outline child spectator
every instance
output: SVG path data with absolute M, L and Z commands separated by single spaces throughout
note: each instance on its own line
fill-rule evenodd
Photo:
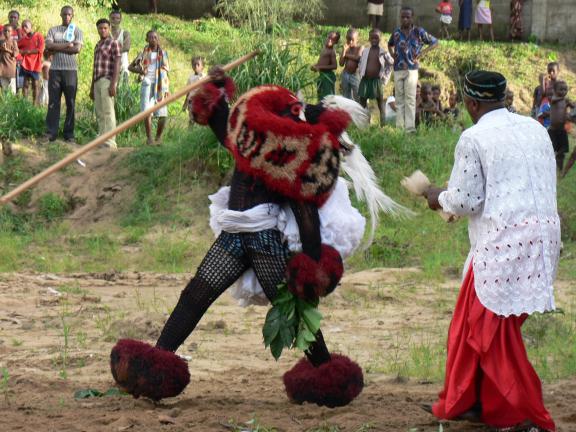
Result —
M 336 53 L 334 47 L 338 42 L 340 37 L 339 33 L 335 31 L 331 31 L 328 35 L 323 49 L 321 52 L 317 63 L 311 67 L 312 70 L 319 73 L 317 84 L 317 95 L 319 101 L 328 95 L 335 94 L 335 88 L 336 76 L 334 72 L 337 68 Z
M 186 84 L 189 85 L 199 80 L 205 76 L 203 72 L 204 68 L 204 61 L 202 57 L 193 57 L 191 61 L 192 68 L 193 72 L 190 76 Z M 192 107 L 192 99 L 196 91 L 193 90 L 187 94 L 184 104 L 182 108 L 183 111 L 187 109 L 189 114 L 189 126 L 193 126 L 194 122 Z
M 440 98 L 441 98 L 441 87 L 438 85 L 434 85 L 431 87 L 432 95 L 432 99 L 435 104 L 437 109 L 441 111 L 443 111 L 443 110 Z
M 394 63 L 394 60 L 390 54 L 380 46 L 381 34 L 380 30 L 376 29 L 372 29 L 369 34 L 370 48 L 364 49 L 361 57 L 359 69 L 360 73 L 359 97 L 361 106 L 366 107 L 368 99 L 374 99 L 377 101 L 380 115 L 380 124 L 383 125 L 385 120 L 383 88 L 389 81 Z
M 475 16 L 475 22 L 478 26 L 479 38 L 481 42 L 483 39 L 483 26 L 487 25 L 490 33 L 491 41 L 494 42 L 494 35 L 492 23 L 492 19 L 491 4 L 490 0 L 478 0 Z
M 450 0 L 446 0 L 444 1 L 440 1 L 436 8 L 436 12 L 440 14 L 441 29 L 440 30 L 440 36 L 443 37 L 445 36 L 446 39 L 450 39 L 450 33 L 448 27 L 452 22 L 452 5 Z
M 554 84 L 559 77 L 560 70 L 559 69 L 559 64 L 556 62 L 552 62 L 547 65 L 547 75 L 544 80 L 543 83 L 543 91 L 547 91 L 546 90 L 549 86 L 553 88 Z
M 343 48 L 339 61 L 340 66 L 344 67 L 341 77 L 341 86 L 342 94 L 344 97 L 358 101 L 358 91 L 359 87 L 358 68 L 363 48 L 362 46 L 358 46 L 358 29 L 351 28 L 347 31 L 346 38 L 346 43 Z
M 28 95 L 28 91 L 29 85 L 32 89 L 32 100 L 35 106 L 39 104 L 40 88 L 40 75 L 42 67 L 42 61 L 44 49 L 44 39 L 41 33 L 32 31 L 32 24 L 30 20 L 24 20 L 22 24 L 22 35 L 18 43 L 19 48 L 22 60 L 20 74 L 23 78 L 23 82 L 22 93 L 25 99 Z
M 386 101 L 385 106 L 384 112 L 385 117 L 384 119 L 386 124 L 394 125 L 396 121 L 396 109 L 397 111 L 395 100 L 394 92 L 393 90 L 393 95 L 389 96 Z
M 551 104 L 550 102 L 553 96 L 553 89 L 550 85 L 546 90 L 542 99 L 539 109 L 537 119 L 547 130 L 550 125 L 550 114 Z
M 444 109 L 444 113 L 447 117 L 455 119 L 459 118 L 460 112 L 457 106 L 458 100 L 458 96 L 456 92 L 452 91 L 449 96 L 448 103 L 448 107 Z
M 419 112 L 419 118 L 421 123 L 429 126 L 433 124 L 437 119 L 443 119 L 445 116 L 443 112 L 438 109 L 432 97 L 432 88 L 429 84 L 424 84 L 421 89 L 421 102 L 417 109 Z
M 13 40 L 11 35 L 13 29 L 11 24 L 5 24 L 2 30 L 2 34 L 0 37 L 0 88 L 5 91 L 9 90 L 14 94 L 16 94 L 16 65 L 19 52 L 17 42 Z
M 538 119 L 538 114 L 542 99 L 544 95 L 544 84 L 545 74 L 539 74 L 539 81 L 538 86 L 534 88 L 533 95 L 532 111 L 531 114 L 534 119 Z
M 49 99 L 48 87 L 49 73 L 51 65 L 52 57 L 51 53 L 49 51 L 45 50 L 43 54 L 43 60 L 41 72 L 40 90 L 39 103 L 42 106 L 47 106 Z
M 568 114 L 569 108 L 574 108 L 574 104 L 567 99 L 568 87 L 565 81 L 556 80 L 553 87 L 553 95 L 550 101 L 550 117 L 549 115 L 550 124 L 548 131 L 556 157 L 557 169 L 564 176 L 573 164 L 574 154 L 570 157 L 571 163 L 567 164 L 566 170 L 563 172 L 563 164 L 565 155 L 569 150 L 569 146 L 568 135 L 565 126 L 569 119 Z
M 508 111 L 512 113 L 516 113 L 517 112 L 514 106 L 513 107 L 514 99 L 514 93 L 511 89 L 507 89 L 505 95 L 505 99 L 504 104 Z

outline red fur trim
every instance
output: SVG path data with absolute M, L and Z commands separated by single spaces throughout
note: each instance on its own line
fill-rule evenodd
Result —
M 362 370 L 359 365 L 344 355 L 331 354 L 331 361 L 322 364 L 318 367 L 314 367 L 306 358 L 301 359 L 293 368 L 284 374 L 283 379 L 288 398 L 297 403 L 309 402 L 332 408 L 347 405 L 361 393 L 364 384 Z
M 313 300 L 328 295 L 334 290 L 341 278 L 343 273 L 343 264 L 342 259 L 337 250 L 330 246 L 323 244 L 321 247 L 321 256 L 319 261 L 316 261 L 312 258 L 304 253 L 299 253 L 293 256 L 287 264 L 286 273 L 287 286 L 292 293 L 301 298 L 308 300 Z
M 342 110 L 338 109 L 328 109 L 321 113 L 318 119 L 319 123 L 324 124 L 328 129 L 333 136 L 339 137 L 346 129 L 352 120 L 350 115 L 346 112 Z
M 111 352 L 110 362 L 112 374 L 116 382 L 124 389 L 135 397 L 144 396 L 156 401 L 168 397 L 172 397 L 180 394 L 190 381 L 190 376 L 187 363 L 182 359 L 172 352 L 160 349 L 143 342 L 129 339 L 123 339 L 118 341 Z
M 230 99 L 233 97 L 235 90 L 235 85 L 232 79 L 226 76 L 222 86 L 217 85 L 217 83 L 211 82 L 204 84 L 192 98 L 192 111 L 196 122 L 203 125 L 207 124 L 213 113 L 214 109 L 223 95 Z
M 268 188 L 285 196 L 296 200 L 316 203 L 319 207 L 326 201 L 334 186 L 338 176 L 339 164 L 339 144 L 337 138 L 330 131 L 327 125 L 301 122 L 287 114 L 292 112 L 292 107 L 300 102 L 296 96 L 285 88 L 270 85 L 257 87 L 240 97 L 232 109 L 228 126 L 227 145 L 234 155 L 238 169 L 262 180 Z M 328 116 L 329 122 L 341 126 L 333 117 Z

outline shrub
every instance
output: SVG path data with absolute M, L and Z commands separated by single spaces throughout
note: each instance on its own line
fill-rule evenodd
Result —
M 45 124 L 45 113 L 42 108 L 34 106 L 29 100 L 17 97 L 8 92 L 3 92 L 0 96 L 0 139 L 13 142 L 18 139 L 40 135 L 44 132 Z
M 47 221 L 50 222 L 62 217 L 69 209 L 69 207 L 65 199 L 54 193 L 51 192 L 44 195 L 39 199 L 38 208 L 38 215 Z
M 292 21 L 297 20 L 309 22 L 317 21 L 323 17 L 323 2 L 320 0 L 309 0 L 305 2 L 278 0 L 220 0 L 215 7 L 216 12 L 233 24 L 245 26 L 252 30 L 266 31 L 279 24 L 287 24 Z

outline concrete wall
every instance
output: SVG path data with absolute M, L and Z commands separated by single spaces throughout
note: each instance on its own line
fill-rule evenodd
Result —
M 523 16 L 524 34 L 525 39 L 532 35 L 543 41 L 547 41 L 567 43 L 576 41 L 576 33 L 573 26 L 576 21 L 576 0 L 524 0 Z M 381 26 L 384 31 L 389 32 L 398 25 L 399 15 L 401 6 L 408 5 L 414 8 L 416 15 L 416 22 L 433 34 L 439 34 L 439 17 L 434 10 L 439 0 L 385 0 L 385 11 L 383 21 Z M 324 24 L 363 26 L 367 26 L 366 5 L 366 0 L 325 0 L 326 6 Z M 160 12 L 188 18 L 198 18 L 210 13 L 215 0 L 159 0 L 159 8 Z M 507 39 L 509 26 L 510 6 L 510 0 L 492 0 L 494 31 L 497 39 Z M 147 13 L 148 0 L 119 0 L 120 5 L 126 12 Z M 454 19 L 451 28 L 452 33 L 457 32 L 458 10 L 458 0 L 453 0 L 454 8 Z M 472 36 L 477 37 L 475 28 Z M 284 0 L 288 1 L 303 1 L 301 0 Z

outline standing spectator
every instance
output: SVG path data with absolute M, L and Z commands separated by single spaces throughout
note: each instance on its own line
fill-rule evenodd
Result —
M 22 35 L 22 33 L 19 22 L 20 16 L 19 11 L 15 10 L 11 10 L 8 14 L 8 22 L 11 26 L 11 37 L 17 44 Z M 16 91 L 23 87 L 23 79 L 20 73 L 21 61 L 21 57 L 19 53 L 17 57 L 16 70 Z M 3 27 L 0 25 L 0 34 L 2 31 Z
M 204 70 L 204 62 L 203 58 L 199 56 L 196 56 L 191 59 L 191 64 L 193 72 L 188 78 L 187 85 L 189 85 L 205 77 Z M 197 90 L 191 90 L 187 95 L 184 102 L 182 109 L 183 111 L 188 110 L 189 116 L 189 126 L 193 126 L 195 122 L 193 112 L 193 105 L 192 103 L 193 97 L 197 92 Z
M 522 16 L 522 12 L 523 0 L 511 0 L 510 5 L 511 14 L 510 17 L 510 40 L 521 40 L 523 33 Z
M 384 5 L 384 0 L 368 0 L 367 5 L 367 10 L 369 26 L 371 28 L 379 28 L 381 19 L 383 15 Z
M 83 33 L 72 21 L 74 14 L 72 6 L 64 6 L 61 11 L 62 24 L 49 29 L 45 42 L 45 48 L 53 53 L 53 58 L 49 74 L 49 104 L 46 119 L 48 141 L 56 141 L 58 134 L 62 93 L 64 94 L 66 105 L 66 115 L 63 132 L 64 139 L 68 142 L 74 142 L 75 110 L 75 102 L 77 90 L 77 71 L 78 67 L 77 56 L 83 45 Z
M 376 99 L 380 115 L 380 125 L 383 126 L 385 122 L 385 110 L 383 89 L 388 82 L 390 78 L 394 61 L 390 54 L 380 46 L 381 36 L 380 30 L 376 29 L 372 29 L 369 34 L 370 46 L 363 51 L 359 66 L 360 82 L 358 93 L 361 105 L 366 108 L 368 99 Z
M 160 47 L 158 36 L 155 30 L 149 30 L 146 36 L 148 45 L 144 49 L 142 53 L 133 61 L 129 67 L 129 71 L 140 74 L 143 77 L 141 89 L 141 111 L 144 111 L 154 106 L 157 102 L 161 102 L 169 93 L 169 81 L 168 74 L 169 70 L 168 53 Z M 160 144 L 168 113 L 167 106 L 165 106 L 154 112 L 153 116 L 158 118 L 158 124 L 155 141 L 152 137 L 152 115 L 145 120 L 145 124 L 147 139 L 147 145 Z
M 491 4 L 490 0 L 478 0 L 475 16 L 475 22 L 478 27 L 479 38 L 481 42 L 484 36 L 483 27 L 485 25 L 487 25 L 490 33 L 491 41 L 494 42 L 494 35 L 492 21 L 492 17 Z
M 463 40 L 466 38 L 470 42 L 472 22 L 473 4 L 473 0 L 459 0 L 459 21 L 458 26 L 460 39 Z
M 9 89 L 13 94 L 16 94 L 16 65 L 19 52 L 17 43 L 11 36 L 13 29 L 12 25 L 9 23 L 4 25 L 2 31 L 2 35 L 0 38 L 0 87 L 5 91 Z
M 450 33 L 448 27 L 452 22 L 452 5 L 450 0 L 443 0 L 439 2 L 436 8 L 436 12 L 440 14 L 441 29 L 440 32 L 441 37 L 445 37 L 446 39 L 450 39 Z
M 158 0 L 149 0 L 149 11 L 152 13 L 158 13 Z
M 48 106 L 49 100 L 48 84 L 49 80 L 49 73 L 52 59 L 52 55 L 49 51 L 45 50 L 44 52 L 42 65 L 41 72 L 41 80 L 40 87 L 39 104 L 42 106 Z
M 334 46 L 339 42 L 340 34 L 334 30 L 328 33 L 324 48 L 321 51 L 317 64 L 311 66 L 311 70 L 314 71 L 319 72 L 317 83 L 317 96 L 319 101 L 323 99 L 325 96 L 335 94 L 335 88 L 336 76 L 334 72 L 337 68 L 336 52 Z
M 120 44 L 111 36 L 110 29 L 110 21 L 104 18 L 98 20 L 96 24 L 100 40 L 95 47 L 94 54 L 94 61 L 90 97 L 93 100 L 99 129 L 99 136 L 112 130 L 116 127 L 116 120 L 114 104 L 114 100 L 120 69 L 121 55 Z M 106 141 L 111 150 L 117 150 L 117 145 L 114 138 L 111 138 Z
M 23 78 L 23 83 L 22 92 L 25 99 L 28 95 L 29 85 L 32 89 L 32 98 L 34 105 L 39 105 L 40 101 L 40 74 L 42 69 L 42 65 L 44 49 L 44 38 L 41 33 L 33 31 L 32 22 L 29 20 L 24 20 L 22 24 L 22 35 L 18 43 L 19 48 L 22 61 L 20 73 Z
M 438 40 L 421 28 L 413 25 L 414 13 L 411 7 L 403 6 L 400 13 L 401 26 L 392 33 L 388 43 L 388 47 L 394 60 L 394 74 L 397 115 L 396 123 L 397 127 L 405 129 L 409 132 L 415 132 L 416 98 L 416 90 L 418 79 L 418 71 L 420 59 L 429 51 L 437 46 Z M 429 46 L 423 49 L 424 44 Z
M 119 10 L 114 10 L 110 13 L 109 18 L 111 25 L 111 36 L 119 43 L 121 51 L 121 65 L 122 81 L 127 80 L 128 76 L 129 57 L 129 53 L 131 46 L 131 37 L 129 32 L 121 27 L 122 15 Z
M 346 43 L 343 48 L 339 61 L 340 66 L 344 67 L 341 77 L 341 88 L 343 96 L 353 100 L 358 101 L 358 91 L 359 87 L 358 68 L 363 49 L 363 47 L 358 45 L 358 38 L 359 34 L 358 30 L 354 28 L 350 28 L 347 32 L 346 37 Z

